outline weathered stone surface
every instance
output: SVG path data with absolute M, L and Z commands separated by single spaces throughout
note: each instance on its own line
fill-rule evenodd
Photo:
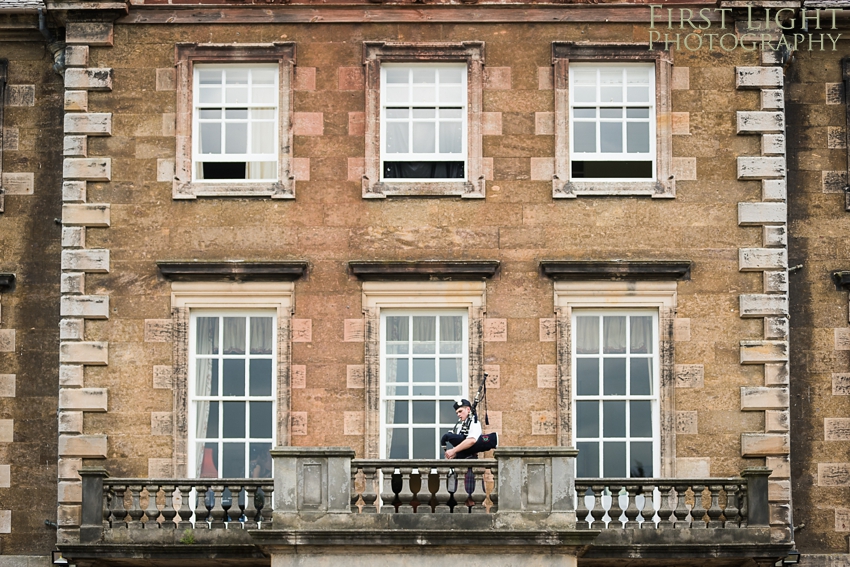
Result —
M 6 89 L 6 105 L 10 107 L 31 107 L 35 106 L 35 85 L 8 85 Z
M 537 365 L 537 388 L 555 388 L 557 383 L 557 366 L 553 364 L 554 365 Z
M 817 484 L 820 486 L 850 486 L 850 463 L 818 463 L 818 473 Z
M 784 109 L 784 91 L 780 89 L 765 89 L 761 91 L 761 107 L 763 110 L 780 109 Z
M 850 441 L 850 418 L 824 418 L 824 439 L 827 441 Z
M 0 353 L 4 353 L 15 352 L 16 344 L 16 329 L 0 329 Z
M 85 67 L 88 65 L 89 49 L 89 45 L 67 45 L 65 52 L 65 65 L 68 67 Z
M 741 407 L 742 411 L 762 410 L 778 409 L 780 410 L 788 408 L 789 404 L 789 392 L 787 388 L 773 387 L 741 387 Z
M 763 243 L 765 247 L 782 247 L 787 246 L 787 228 L 783 225 L 781 226 L 763 226 Z
M 682 365 L 675 365 L 676 387 L 681 388 L 702 388 L 704 380 L 704 369 L 703 365 L 692 364 Z
M 832 395 L 850 395 L 850 374 L 846 373 L 832 373 Z
M 739 179 L 759 179 L 782 178 L 785 176 L 786 168 L 786 162 L 784 157 L 737 157 L 737 174 Z
M 173 412 L 152 412 L 151 415 L 150 430 L 150 434 L 156 436 L 166 435 L 169 436 L 173 434 Z
M 66 113 L 64 120 L 64 130 L 66 134 L 81 134 L 97 136 L 112 135 L 112 113 Z
M 292 319 L 291 323 L 292 335 L 292 342 L 312 342 L 312 319 Z
M 737 111 L 737 130 L 738 134 L 772 132 L 784 132 L 784 112 L 754 111 Z
M 765 412 L 765 432 L 772 433 L 779 433 L 788 432 L 790 429 L 790 412 L 782 410 L 769 410 Z
M 69 111 L 80 111 L 84 112 L 88 110 L 88 91 L 71 91 L 69 90 L 64 92 L 64 110 Z
M 344 422 L 343 427 L 344 435 L 362 435 L 364 431 L 365 416 L 364 412 L 358 411 L 345 411 L 343 418 Z
M 34 195 L 34 173 L 2 173 L 2 183 L 4 192 L 8 195 Z
M 166 342 L 170 342 L 172 335 L 172 319 L 146 319 L 145 322 L 144 341 L 149 343 Z
M 678 457 L 676 460 L 676 478 L 707 478 L 711 476 L 710 471 L 710 467 L 711 459 L 707 457 Z
M 485 364 L 483 367 L 483 371 L 487 376 L 487 388 L 500 388 L 501 382 L 501 369 L 500 365 L 489 365 Z
M 771 455 L 782 455 L 790 453 L 790 438 L 788 434 L 756 433 L 745 433 L 741 435 L 741 453 L 742 457 L 761 457 Z
M 174 476 L 173 461 L 169 458 L 148 458 L 148 474 L 149 478 L 170 478 Z
M 83 433 L 83 411 L 59 411 L 58 414 L 58 429 L 60 433 Z
M 96 158 L 65 158 L 64 162 L 63 173 L 64 177 L 68 179 L 75 179 L 97 181 L 107 181 L 111 180 L 111 159 L 107 157 L 100 157 Z
M 677 434 L 698 434 L 698 412 L 694 411 L 676 411 L 676 421 L 675 425 Z
M 343 338 L 344 342 L 362 342 L 365 340 L 364 335 L 364 321 L 361 317 L 360 319 L 345 319 L 344 321 Z
M 531 411 L 531 427 L 532 435 L 555 435 L 557 431 L 557 417 L 554 411 Z
M 0 374 L 0 397 L 9 397 L 14 398 L 16 394 L 16 374 Z
M 365 387 L 365 365 L 347 365 L 346 369 L 347 383 L 347 387 L 357 389 Z
M 110 224 L 110 204 L 64 204 L 62 210 L 62 220 L 64 225 L 71 225 L 101 227 L 108 227 Z
M 65 85 L 67 89 L 79 89 L 97 91 L 107 91 L 112 90 L 113 76 L 113 70 L 106 68 L 68 68 L 65 73 Z
M 555 318 L 541 318 L 539 321 L 539 340 L 542 342 L 554 342 L 557 338 L 557 323 Z
M 62 198 L 64 202 L 85 202 L 86 198 L 86 181 L 64 181 L 62 189 Z
M 60 388 L 59 393 L 59 406 L 60 410 L 99 411 L 107 411 L 108 395 L 106 388 Z
M 507 319 L 502 319 L 488 318 L 484 320 L 484 340 L 488 342 L 502 342 L 507 341 Z
M 834 336 L 834 349 L 837 351 L 846 351 L 850 350 L 850 328 L 843 327 L 841 328 L 837 328 L 833 330 Z
M 83 135 L 69 135 L 64 137 L 64 144 L 63 155 L 70 157 L 87 157 L 87 136 Z
M 100 458 L 105 458 L 107 454 L 107 435 L 59 435 L 59 455 L 65 457 Z
M 783 179 L 766 179 L 762 181 L 762 199 L 765 201 L 784 201 L 787 197 L 787 182 Z
M 61 319 L 59 327 L 60 329 L 60 340 L 84 340 L 84 335 L 85 323 L 83 319 Z
M 13 419 L 0 419 L 0 443 L 10 443 L 14 442 L 14 428 L 15 428 Z
M 783 269 L 787 268 L 787 254 L 786 250 L 759 248 L 743 248 L 739 250 L 739 271 L 758 271 L 772 269 Z
M 291 412 L 291 435 L 296 436 L 304 436 L 308 435 L 308 412 Z
M 60 314 L 64 317 L 81 317 L 93 319 L 107 319 L 109 316 L 109 296 L 76 295 L 70 296 L 62 296 L 61 301 Z
M 783 85 L 783 75 L 782 68 L 778 67 L 736 67 L 736 87 L 740 89 L 749 89 L 753 88 L 757 89 L 766 88 L 781 88 Z
M 172 389 L 172 366 L 156 365 L 153 368 L 153 383 L 152 385 L 154 389 Z
M 62 269 L 96 273 L 105 273 L 109 271 L 109 250 L 99 249 L 87 249 L 83 250 L 62 250 Z
M 84 381 L 84 373 L 83 366 L 79 365 L 73 365 L 61 364 L 59 368 L 59 386 L 82 386 Z
M 306 365 L 291 365 L 291 387 L 294 389 L 301 389 L 306 388 Z
M 60 345 L 60 362 L 64 364 L 106 365 L 108 361 L 108 346 L 106 342 L 62 342 Z
M 788 360 L 788 343 L 785 341 L 766 341 L 741 341 L 740 354 L 740 364 L 759 364 L 767 362 L 778 362 Z
M 786 151 L 785 134 L 762 134 L 762 155 L 785 155 Z
M 69 44 L 77 44 L 97 46 L 107 46 L 111 47 L 113 44 L 113 24 L 110 20 L 109 22 L 68 22 L 66 30 L 66 42 Z
M 789 311 L 788 302 L 788 297 L 783 295 L 757 294 L 745 294 L 740 296 L 739 300 L 741 317 L 758 317 L 771 316 L 788 315 Z
M 780 271 L 767 271 L 763 272 L 763 285 L 765 293 L 788 293 L 788 272 L 784 270 Z
M 788 318 L 783 316 L 778 317 L 765 317 L 764 322 L 764 339 L 777 339 L 786 340 L 789 335 L 789 328 L 790 324 Z
M 85 287 L 85 274 L 72 272 L 62 273 L 61 278 L 60 291 L 64 294 L 83 294 Z

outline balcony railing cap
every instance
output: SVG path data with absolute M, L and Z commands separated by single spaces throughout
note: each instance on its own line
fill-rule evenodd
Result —
M 310 457 L 314 458 L 323 457 L 334 457 L 341 458 L 345 457 L 352 458 L 355 456 L 355 451 L 349 447 L 302 447 L 280 446 L 271 450 L 272 457 Z
M 110 476 L 106 468 L 101 467 L 80 467 L 77 472 L 82 476 L 101 476 L 104 478 L 108 478 Z
M 771 468 L 758 466 L 759 467 L 747 467 L 741 472 L 741 476 L 745 478 L 749 476 L 769 476 L 773 472 Z
M 577 449 L 570 447 L 501 447 L 494 450 L 494 457 L 521 457 L 525 456 L 532 457 L 575 457 L 578 453 Z

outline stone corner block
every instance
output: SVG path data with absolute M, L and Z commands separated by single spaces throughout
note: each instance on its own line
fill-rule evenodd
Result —
M 741 89 L 782 88 L 783 84 L 783 73 L 781 67 L 743 67 L 736 67 L 736 88 Z
M 60 435 L 58 452 L 60 456 L 65 457 L 100 458 L 106 458 L 107 454 L 107 435 Z

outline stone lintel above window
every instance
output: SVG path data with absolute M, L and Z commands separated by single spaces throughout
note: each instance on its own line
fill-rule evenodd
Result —
M 170 281 L 294 281 L 305 275 L 308 265 L 307 261 L 268 261 L 246 262 L 208 261 L 197 262 L 193 261 L 158 261 L 157 265 L 163 277 Z
M 176 132 L 176 156 L 173 186 L 173 199 L 195 199 L 199 197 L 269 197 L 279 199 L 294 199 L 294 176 L 292 168 L 292 98 L 291 89 L 296 58 L 295 42 L 274 42 L 276 43 L 214 44 L 180 43 L 176 44 L 177 94 Z M 273 181 L 259 181 L 253 182 L 237 179 L 214 182 L 195 182 L 193 175 L 193 144 L 194 84 L 193 70 L 196 63 L 217 64 L 273 63 L 278 64 L 278 153 L 277 179 Z
M 0 273 L 0 292 L 7 291 L 14 289 L 16 278 L 15 274 L 11 273 Z
M 481 280 L 491 278 L 496 272 L 500 263 L 495 260 L 468 260 L 454 261 L 432 260 L 420 261 L 350 261 L 349 266 L 352 274 L 363 280 L 417 280 L 421 281 L 434 280 Z
M 363 43 L 363 61 L 366 79 L 365 134 L 365 169 L 362 181 L 362 198 L 385 198 L 389 196 L 404 196 L 427 197 L 454 196 L 465 198 L 485 198 L 485 176 L 482 155 L 482 118 L 484 43 L 475 41 L 448 43 L 417 42 L 413 43 L 392 43 L 368 41 Z M 380 119 L 381 115 L 381 63 L 449 63 L 467 63 L 467 163 L 466 180 L 430 182 L 381 181 Z
M 554 68 L 555 117 L 555 169 L 553 179 L 553 198 L 575 198 L 579 196 L 608 195 L 641 195 L 656 198 L 675 198 L 675 179 L 672 172 L 672 119 L 670 90 L 673 58 L 672 52 L 661 49 L 648 49 L 646 43 L 606 43 L 552 42 L 552 61 Z M 612 181 L 585 181 L 571 178 L 570 135 L 569 65 L 571 61 L 589 63 L 637 63 L 642 62 L 655 64 L 655 87 L 656 157 L 655 180 L 622 182 Z
M 555 260 L 542 260 L 539 264 L 544 275 L 556 280 L 634 280 L 638 281 L 655 280 L 690 280 L 691 261 L 687 260 L 615 260 L 611 261 Z

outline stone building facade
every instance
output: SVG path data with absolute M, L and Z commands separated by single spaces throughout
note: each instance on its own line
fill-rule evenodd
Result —
M 850 561 L 850 436 L 848 427 L 850 251 L 846 250 L 850 97 L 850 5 L 839 2 L 570 3 L 556 2 L 332 2 L 124 0 L 107 2 L 17 0 L 0 5 L 0 244 L 0 565 L 45 565 L 56 548 L 78 565 L 130 564 L 149 557 L 156 535 L 134 536 L 114 507 L 121 500 L 134 527 L 173 504 L 164 479 L 271 477 L 269 448 L 350 447 L 364 476 L 371 461 L 438 458 L 437 434 L 454 420 L 450 399 L 474 397 L 486 375 L 488 430 L 498 433 L 501 447 L 528 447 L 550 486 L 583 478 L 690 479 L 688 510 L 704 499 L 712 542 L 671 527 L 650 542 L 603 525 L 595 546 L 578 498 L 554 524 L 497 522 L 488 531 L 518 547 L 492 559 L 507 565 L 544 544 L 527 533 L 558 533 L 558 551 L 574 564 L 614 564 L 627 558 L 664 564 L 771 565 L 795 546 L 810 565 L 842 565 Z M 177 529 L 151 562 L 239 560 L 246 565 L 289 565 L 295 545 L 284 538 L 310 530 L 284 513 L 286 481 L 276 478 L 273 534 L 233 542 L 203 539 L 215 531 Z M 722 479 L 756 477 L 768 468 L 763 525 L 751 483 L 749 519 L 732 520 L 733 492 Z M 124 481 L 127 492 L 109 492 L 104 527 L 92 522 L 86 482 L 101 491 L 97 467 Z M 373 551 L 394 549 L 385 532 L 432 527 L 368 525 Z M 511 511 L 510 475 L 498 473 L 499 513 Z M 318 550 L 345 526 L 319 522 Z M 426 545 L 433 557 L 451 557 L 444 533 Z M 200 543 L 187 556 L 174 555 L 190 538 Z M 281 479 L 287 449 L 273 455 Z M 501 472 L 513 453 L 494 454 Z M 635 504 L 627 481 L 619 498 Z M 575 454 L 537 452 L 577 446 Z M 714 537 L 723 522 L 734 534 Z

